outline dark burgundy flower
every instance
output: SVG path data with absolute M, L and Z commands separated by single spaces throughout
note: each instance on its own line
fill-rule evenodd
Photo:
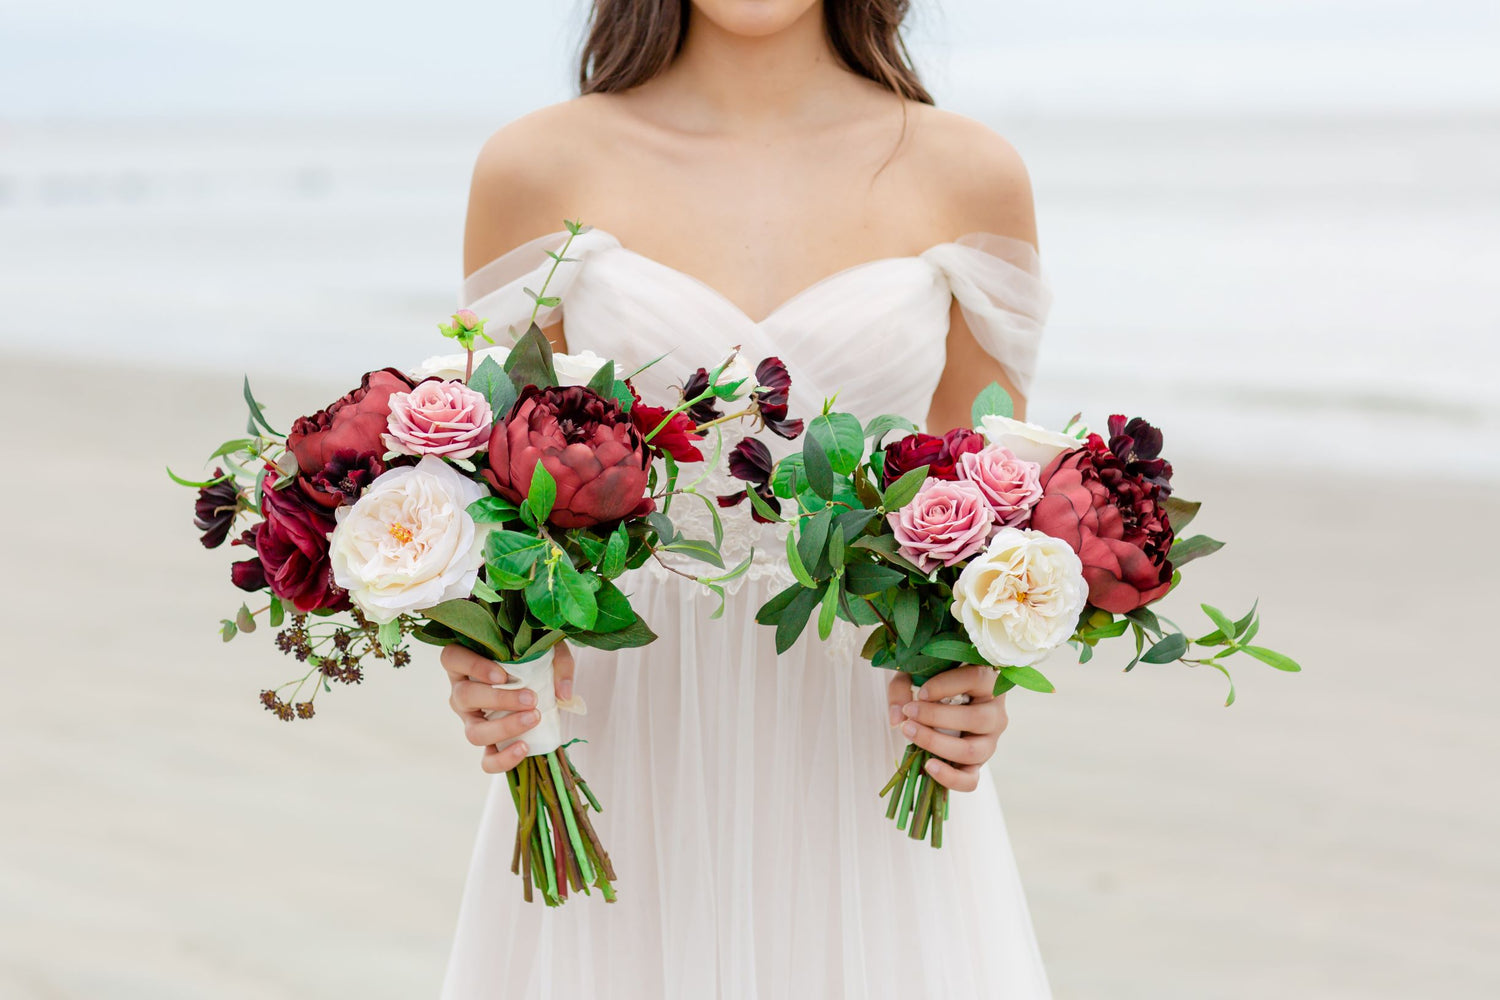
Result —
M 786 368 L 779 358 L 769 356 L 757 366 L 755 376 L 758 387 L 753 394 L 753 399 L 765 426 L 777 435 L 789 440 L 794 439 L 804 431 L 803 419 L 787 419 L 789 395 L 791 380 Z
M 1109 433 L 1108 450 L 1124 462 L 1129 473 L 1139 476 L 1160 489 L 1163 498 L 1171 494 L 1172 464 L 1159 456 L 1163 441 L 1161 431 L 1140 417 L 1127 419 L 1122 415 L 1117 414 L 1109 416 L 1108 425 Z
M 673 415 L 668 423 L 647 442 L 650 447 L 670 455 L 679 463 L 702 462 L 704 457 L 696 445 L 703 435 L 696 432 L 694 420 L 684 411 Z M 637 430 L 644 439 L 663 422 L 669 412 L 666 408 L 653 406 L 637 402 L 630 411 L 630 416 Z
M 204 547 L 211 549 L 223 544 L 232 528 L 239 510 L 239 491 L 234 479 L 230 478 L 199 489 L 195 507 L 195 527 L 203 533 L 201 540 Z M 217 480 L 224 476 L 222 468 L 215 468 L 211 478 Z
M 719 507 L 733 507 L 746 500 L 751 489 L 774 510 L 780 512 L 780 502 L 771 488 L 770 481 L 775 466 L 769 451 L 764 444 L 753 438 L 744 438 L 731 452 L 728 458 L 729 471 L 733 477 L 747 483 L 747 488 L 736 493 L 717 497 Z M 751 515 L 754 520 L 763 523 L 774 523 L 762 515 L 751 505 Z
M 337 609 L 348 607 L 347 593 L 333 583 L 329 558 L 329 534 L 336 523 L 331 513 L 305 497 L 296 489 L 275 490 L 268 481 L 262 500 L 264 519 L 254 530 L 253 543 L 263 569 L 265 580 L 273 593 L 303 612 L 324 608 Z M 248 576 L 251 570 L 240 571 Z
M 884 452 L 883 485 L 888 486 L 907 472 L 928 465 L 928 477 L 945 480 L 956 480 L 958 459 L 964 454 L 978 452 L 986 446 L 982 435 L 967 428 L 956 428 L 941 436 L 918 432 L 910 434 L 886 446 Z
M 549 521 L 562 528 L 584 527 L 650 511 L 653 505 L 645 493 L 648 481 L 649 451 L 631 419 L 616 401 L 579 386 L 539 388 L 531 385 L 525 389 L 508 417 L 497 422 L 490 440 L 484 476 L 500 495 L 519 503 L 528 495 L 536 464 L 541 463 L 557 483 L 557 495 Z
M 385 463 L 374 453 L 361 454 L 351 449 L 337 450 L 324 467 L 312 475 L 299 477 L 299 484 L 310 498 L 328 508 L 353 504 L 374 479 L 386 471 Z
M 287 447 L 295 455 L 300 475 L 309 480 L 323 470 L 339 451 L 350 451 L 359 456 L 374 455 L 377 459 L 385 453 L 383 437 L 388 428 L 390 395 L 409 391 L 415 386 L 405 375 L 392 367 L 365 374 L 359 386 L 324 409 L 295 421 L 287 439 Z M 308 485 L 304 488 L 325 506 L 337 506 L 329 498 L 316 495 L 316 487 Z
M 1099 436 L 1091 434 L 1086 446 L 1059 454 L 1040 474 L 1043 495 L 1032 511 L 1030 527 L 1066 541 L 1079 555 L 1089 587 L 1089 602 L 1099 609 L 1123 614 L 1155 601 L 1168 592 L 1173 569 L 1168 556 L 1175 536 L 1161 501 L 1165 497 L 1159 486 L 1127 468 L 1129 464 L 1108 450 Z
M 704 424 L 722 416 L 716 397 L 711 396 L 689 407 L 685 412 L 695 425 Z M 709 374 L 706 368 L 698 368 L 684 383 L 682 389 L 682 398 L 687 401 L 703 394 L 709 387 Z

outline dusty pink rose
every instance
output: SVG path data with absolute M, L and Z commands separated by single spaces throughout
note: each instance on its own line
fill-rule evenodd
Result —
M 952 566 L 985 548 L 995 522 L 995 515 L 985 495 L 976 484 L 970 482 L 929 479 L 909 504 L 887 516 L 901 554 L 925 572 L 930 572 L 940 566 Z
M 388 450 L 416 456 L 429 454 L 452 459 L 467 459 L 487 446 L 493 421 L 490 405 L 483 395 L 459 382 L 430 380 L 421 383 L 409 392 L 393 394 L 389 399 L 390 409 L 387 430 L 382 439 Z
M 1019 458 L 1005 446 L 996 444 L 979 451 L 960 455 L 958 462 L 958 475 L 960 480 L 974 483 L 985 496 L 996 516 L 997 526 L 1023 527 L 1029 518 L 1031 509 L 1043 495 L 1039 480 L 1040 464 Z

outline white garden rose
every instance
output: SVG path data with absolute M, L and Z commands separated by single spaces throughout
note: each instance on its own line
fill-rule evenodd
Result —
M 1083 442 L 1077 438 L 1033 424 L 1007 417 L 992 414 L 982 418 L 979 430 L 991 445 L 1002 445 L 1011 451 L 1017 458 L 1037 463 L 1044 468 L 1059 454 L 1082 446 Z
M 565 386 L 586 385 L 595 373 L 608 361 L 588 350 L 577 354 L 553 353 L 553 360 L 560 384 Z M 411 374 L 418 380 L 434 376 L 447 380 L 464 378 L 467 354 L 459 353 L 429 357 Z M 511 349 L 502 345 L 474 351 L 474 365 L 475 369 L 486 358 L 490 357 L 503 366 Z
M 371 620 L 379 623 L 450 600 L 469 596 L 483 560 L 484 535 L 465 511 L 469 504 L 486 495 L 486 490 L 438 457 L 429 455 L 414 466 L 395 467 L 378 477 L 354 505 L 339 508 L 330 541 L 330 559 L 335 583 L 347 590 L 353 603 Z
M 1080 559 L 1064 541 L 1034 530 L 1004 527 L 994 537 L 983 552 L 967 563 L 954 586 L 953 616 L 962 623 L 970 639 L 988 663 L 997 666 L 1031 666 L 1071 636 L 1089 594 Z

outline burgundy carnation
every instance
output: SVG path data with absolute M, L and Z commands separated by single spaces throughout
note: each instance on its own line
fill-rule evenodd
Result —
M 199 489 L 195 507 L 195 527 L 203 533 L 201 540 L 204 547 L 212 549 L 222 545 L 232 528 L 239 509 L 239 489 L 232 477 Z M 222 468 L 214 468 L 212 479 L 217 480 L 224 476 Z
M 645 494 L 648 480 L 648 450 L 632 421 L 616 401 L 579 386 L 541 388 L 528 385 L 508 417 L 496 423 L 488 447 L 488 467 L 482 473 L 500 495 L 519 503 L 528 495 L 535 468 L 540 461 L 557 483 L 557 495 L 549 521 L 562 528 L 584 527 L 650 511 L 654 504 Z
M 982 451 L 986 444 L 982 435 L 970 429 L 959 427 L 939 436 L 918 432 L 910 434 L 886 446 L 884 452 L 883 485 L 888 486 L 913 469 L 928 465 L 928 477 L 943 480 L 955 480 L 959 478 L 957 468 L 958 460 L 962 455 Z
M 357 456 L 372 455 L 379 459 L 385 452 L 383 437 L 388 429 L 390 408 L 389 399 L 392 394 L 410 391 L 415 385 L 404 375 L 392 367 L 365 374 L 358 387 L 324 409 L 295 421 L 287 439 L 287 447 L 296 457 L 299 473 L 304 477 L 303 488 L 315 500 L 327 507 L 338 506 L 338 500 L 320 491 L 311 481 L 341 451 L 353 452 Z
M 765 426 L 775 434 L 789 440 L 794 439 L 802 433 L 805 424 L 802 419 L 787 419 L 791 379 L 783 362 L 777 357 L 767 357 L 756 367 L 755 380 L 758 387 L 753 394 L 754 401 Z
M 262 498 L 263 521 L 255 527 L 253 538 L 266 583 L 274 594 L 305 612 L 322 608 L 341 609 L 349 606 L 347 593 L 333 583 L 329 558 L 329 534 L 336 524 L 331 514 L 293 489 L 275 490 L 268 483 Z
M 736 493 L 717 497 L 719 507 L 733 507 L 746 500 L 752 490 L 774 510 L 780 512 L 780 502 L 771 488 L 770 481 L 775 465 L 768 449 L 761 441 L 746 437 L 732 450 L 728 458 L 728 466 L 732 477 L 747 482 L 747 488 Z M 752 504 L 751 515 L 753 520 L 763 523 L 773 523 L 771 519 L 764 517 Z
M 696 432 L 694 420 L 684 411 L 672 415 L 670 420 L 648 443 L 650 447 L 667 454 L 680 463 L 703 461 L 703 455 L 696 445 L 703 435 Z M 630 411 L 631 419 L 643 439 L 660 425 L 669 412 L 666 408 L 649 405 L 637 402 Z
M 1032 511 L 1030 527 L 1067 542 L 1080 557 L 1089 587 L 1089 603 L 1111 613 L 1125 613 L 1154 602 L 1168 592 L 1173 569 L 1168 556 L 1175 536 L 1161 501 L 1165 495 L 1158 485 L 1131 471 L 1128 463 L 1109 451 L 1097 435 L 1092 435 L 1084 447 L 1062 453 L 1044 468 L 1040 477 L 1043 494 Z

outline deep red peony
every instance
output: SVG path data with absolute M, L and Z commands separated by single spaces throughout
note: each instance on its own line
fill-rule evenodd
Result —
M 274 594 L 303 612 L 324 608 L 343 609 L 349 606 L 346 592 L 333 583 L 329 558 L 329 535 L 335 523 L 332 515 L 294 489 L 276 490 L 268 484 L 263 493 L 262 508 L 265 519 L 254 528 L 253 541 L 265 582 Z M 243 587 L 242 579 L 253 582 L 253 567 L 238 562 L 233 572 L 236 584 Z
M 905 473 L 925 465 L 929 467 L 928 477 L 945 480 L 958 480 L 957 466 L 960 455 L 980 452 L 986 446 L 983 436 L 969 428 L 956 428 L 941 436 L 917 432 L 906 436 L 886 446 L 884 452 L 883 485 L 888 486 Z
M 1161 501 L 1165 496 L 1163 485 L 1128 467 L 1142 456 L 1134 456 L 1130 464 L 1111 452 L 1098 435 L 1091 435 L 1085 446 L 1059 455 L 1041 471 L 1040 480 L 1044 495 L 1032 510 L 1030 527 L 1066 541 L 1079 555 L 1089 587 L 1089 603 L 1111 613 L 1126 613 L 1155 601 L 1168 593 L 1173 569 L 1168 556 L 1175 536 Z M 1154 461 L 1154 454 L 1143 460 Z
M 287 447 L 296 456 L 301 486 L 309 497 L 326 507 L 336 507 L 340 499 L 319 489 L 314 480 L 340 452 L 349 452 L 356 457 L 373 456 L 377 461 L 386 451 L 382 438 L 388 427 L 390 395 L 409 391 L 415 386 L 405 375 L 391 367 L 364 374 L 360 386 L 317 413 L 299 418 L 293 425 L 287 439 Z
M 489 442 L 488 467 L 482 474 L 500 495 L 519 503 L 528 495 L 535 467 L 540 461 L 557 483 L 557 495 L 549 521 L 562 528 L 584 527 L 650 511 L 653 502 L 645 495 L 648 479 L 648 450 L 631 419 L 616 402 L 581 386 L 541 388 L 530 386 L 525 389 L 507 419 L 497 422 Z
M 670 456 L 678 463 L 703 462 L 703 456 L 697 445 L 702 435 L 695 433 L 695 421 L 684 411 L 673 415 L 670 421 L 649 442 L 649 446 Z M 631 419 L 643 439 L 660 425 L 668 413 L 669 409 L 636 402 L 630 412 Z

